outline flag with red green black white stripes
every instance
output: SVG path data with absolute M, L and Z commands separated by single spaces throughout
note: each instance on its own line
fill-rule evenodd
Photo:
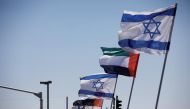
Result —
M 139 58 L 139 54 L 135 54 L 127 52 L 120 48 L 113 48 L 101 47 L 103 54 L 103 55 L 104 56 L 100 57 L 99 62 L 101 67 L 105 69 L 103 70 L 107 73 L 117 74 L 127 76 L 136 77 L 136 72 Z

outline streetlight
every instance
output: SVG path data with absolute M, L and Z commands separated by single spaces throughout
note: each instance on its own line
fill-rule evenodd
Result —
M 47 86 L 47 109 L 49 109 L 49 84 L 53 83 L 51 82 L 53 81 L 41 81 L 40 84 L 48 85 Z
M 13 88 L 2 86 L 0 86 L 0 88 L 2 88 L 16 91 L 27 93 L 32 94 L 38 97 L 39 99 L 40 97 L 40 109 L 43 109 L 43 105 L 42 92 L 37 93 L 29 91 L 19 89 Z

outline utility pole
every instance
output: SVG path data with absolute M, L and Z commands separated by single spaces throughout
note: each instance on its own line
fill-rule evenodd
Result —
M 0 88 L 2 88 L 16 91 L 27 93 L 32 94 L 39 98 L 40 98 L 40 109 L 43 109 L 43 105 L 42 92 L 37 93 L 29 91 L 19 89 L 13 88 L 2 86 L 0 86 Z
M 49 84 L 53 83 L 51 82 L 53 81 L 43 81 L 39 83 L 42 84 L 47 85 L 47 109 L 49 109 Z

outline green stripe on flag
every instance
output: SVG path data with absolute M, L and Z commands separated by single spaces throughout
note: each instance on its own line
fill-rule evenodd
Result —
M 125 56 L 129 57 L 131 55 L 129 53 L 125 51 L 120 48 L 111 48 L 101 47 L 102 50 L 104 55 L 115 56 Z

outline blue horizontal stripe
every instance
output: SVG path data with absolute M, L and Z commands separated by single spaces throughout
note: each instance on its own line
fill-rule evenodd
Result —
M 82 80 L 87 80 L 94 79 L 107 78 L 117 78 L 117 75 L 115 74 L 96 74 L 98 75 L 94 75 L 86 76 L 79 79 Z
M 171 8 L 169 9 L 168 9 L 164 11 L 150 14 L 151 15 L 140 15 L 142 14 L 137 15 L 133 15 L 125 13 L 124 13 L 122 17 L 121 22 L 140 22 L 145 20 L 149 20 L 157 16 L 165 16 L 163 15 L 171 16 L 175 16 L 176 10 L 176 8 Z
M 78 94 L 82 94 L 91 95 L 99 97 L 105 97 L 112 98 L 113 97 L 113 93 L 107 93 L 99 92 L 95 92 L 87 90 L 79 90 Z
M 138 48 L 148 48 L 160 50 L 169 50 L 170 42 L 162 42 L 151 40 L 150 41 L 138 40 L 124 39 L 125 40 L 121 40 L 117 43 L 122 47 L 126 47 L 135 48 L 133 49 Z

